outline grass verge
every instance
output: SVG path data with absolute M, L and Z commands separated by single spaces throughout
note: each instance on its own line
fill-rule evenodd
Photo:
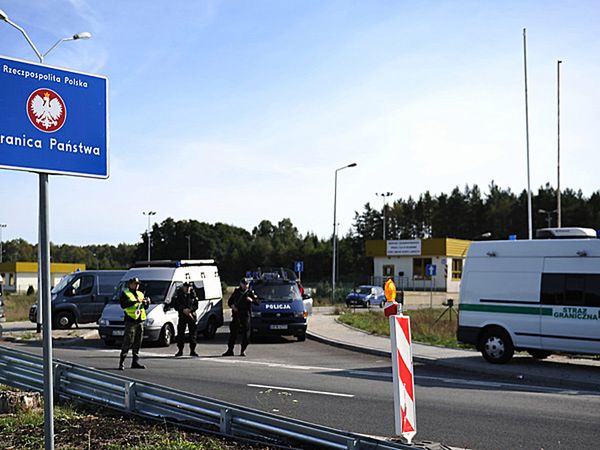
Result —
M 108 411 L 89 410 L 85 407 L 57 406 L 55 410 L 55 448 L 62 450 L 88 449 L 101 450 L 115 450 L 119 449 L 140 450 L 229 450 L 237 449 L 252 450 L 268 450 L 267 446 L 255 446 L 180 430 L 169 424 L 158 424 L 124 416 Z M 43 448 L 44 442 L 44 414 L 40 411 L 0 415 L 0 435 L 2 439 L 1 448 L 26 450 Z
M 454 348 L 471 348 L 470 346 L 459 343 L 456 339 L 457 319 L 455 311 L 450 317 L 448 310 L 438 308 L 434 309 L 430 309 L 408 310 L 403 313 L 411 318 L 411 327 L 412 339 L 417 342 L 443 346 Z M 341 313 L 338 320 L 343 323 L 369 333 L 384 336 L 389 336 L 389 319 L 384 316 L 382 311 L 370 311 L 363 313 L 355 313 L 348 311 Z
M 6 320 L 7 322 L 16 321 L 24 321 L 28 320 L 29 312 L 31 305 L 37 302 L 37 296 L 35 295 L 28 296 L 24 295 L 7 295 L 5 298 L 5 308 Z

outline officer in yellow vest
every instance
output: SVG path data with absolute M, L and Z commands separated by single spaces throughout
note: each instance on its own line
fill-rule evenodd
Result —
M 139 350 L 141 346 L 143 335 L 143 328 L 146 317 L 146 311 L 150 302 L 139 289 L 140 281 L 138 278 L 131 278 L 128 283 L 128 288 L 123 291 L 120 298 L 120 304 L 124 311 L 124 319 L 125 329 L 118 370 L 124 370 L 124 362 L 130 348 L 132 349 L 132 355 L 133 359 L 131 368 L 142 369 L 146 367 L 139 363 Z

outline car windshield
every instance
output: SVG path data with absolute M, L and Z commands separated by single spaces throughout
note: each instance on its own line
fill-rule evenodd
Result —
M 72 273 L 63 277 L 56 286 L 52 289 L 51 293 L 57 293 L 63 290 L 67 285 L 71 283 L 71 281 L 75 278 L 76 274 Z
M 361 286 L 361 287 L 355 289 L 355 292 L 359 294 L 364 294 L 366 295 L 371 294 L 372 290 L 372 288 L 370 287 Z
M 270 284 L 259 284 L 254 286 L 253 289 L 258 298 L 262 301 L 290 301 L 301 298 L 299 290 L 296 284 Z
M 164 303 L 171 283 L 169 281 L 141 280 L 140 289 L 146 297 L 150 297 L 152 304 L 157 304 Z M 122 292 L 127 288 L 127 282 L 122 280 L 119 284 L 111 301 L 114 303 L 118 303 Z

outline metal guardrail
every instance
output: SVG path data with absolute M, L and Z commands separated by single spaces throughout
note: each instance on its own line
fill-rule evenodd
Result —
M 58 399 L 73 400 L 98 404 L 120 411 L 154 419 L 158 418 L 184 423 L 186 427 L 202 430 L 212 430 L 227 436 L 257 439 L 262 441 L 295 443 L 313 448 L 360 450 L 389 449 L 413 450 L 423 448 L 345 432 L 222 402 L 212 399 L 104 372 L 68 362 L 54 360 L 54 397 Z M 0 383 L 26 390 L 43 391 L 43 361 L 41 356 L 0 346 Z

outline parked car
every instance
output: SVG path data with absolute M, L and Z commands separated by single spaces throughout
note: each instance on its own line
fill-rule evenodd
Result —
M 383 307 L 386 300 L 383 288 L 378 286 L 368 285 L 361 285 L 356 288 L 347 295 L 345 300 L 348 307 L 353 306 L 361 306 L 368 308 L 371 306 L 376 305 Z
M 91 270 L 74 272 L 62 278 L 58 284 L 51 290 L 51 297 L 53 328 L 67 329 L 76 323 L 88 323 L 95 322 L 99 319 L 104 307 L 114 293 L 117 285 L 126 271 L 122 270 Z M 32 304 L 29 313 L 29 321 L 37 323 L 37 304 Z
M 144 341 L 154 341 L 167 348 L 173 341 L 178 322 L 178 313 L 168 305 L 177 291 L 186 281 L 192 283 L 199 301 L 197 332 L 210 339 L 214 337 L 218 328 L 223 325 L 222 289 L 218 270 L 213 260 L 190 260 L 188 261 L 163 261 L 141 262 L 125 273 L 111 301 L 106 305 L 98 322 L 100 336 L 106 345 L 113 345 L 123 339 L 124 331 L 124 313 L 119 301 L 122 291 L 127 288 L 128 279 L 136 277 L 141 280 L 140 290 L 151 300 L 144 328 Z

